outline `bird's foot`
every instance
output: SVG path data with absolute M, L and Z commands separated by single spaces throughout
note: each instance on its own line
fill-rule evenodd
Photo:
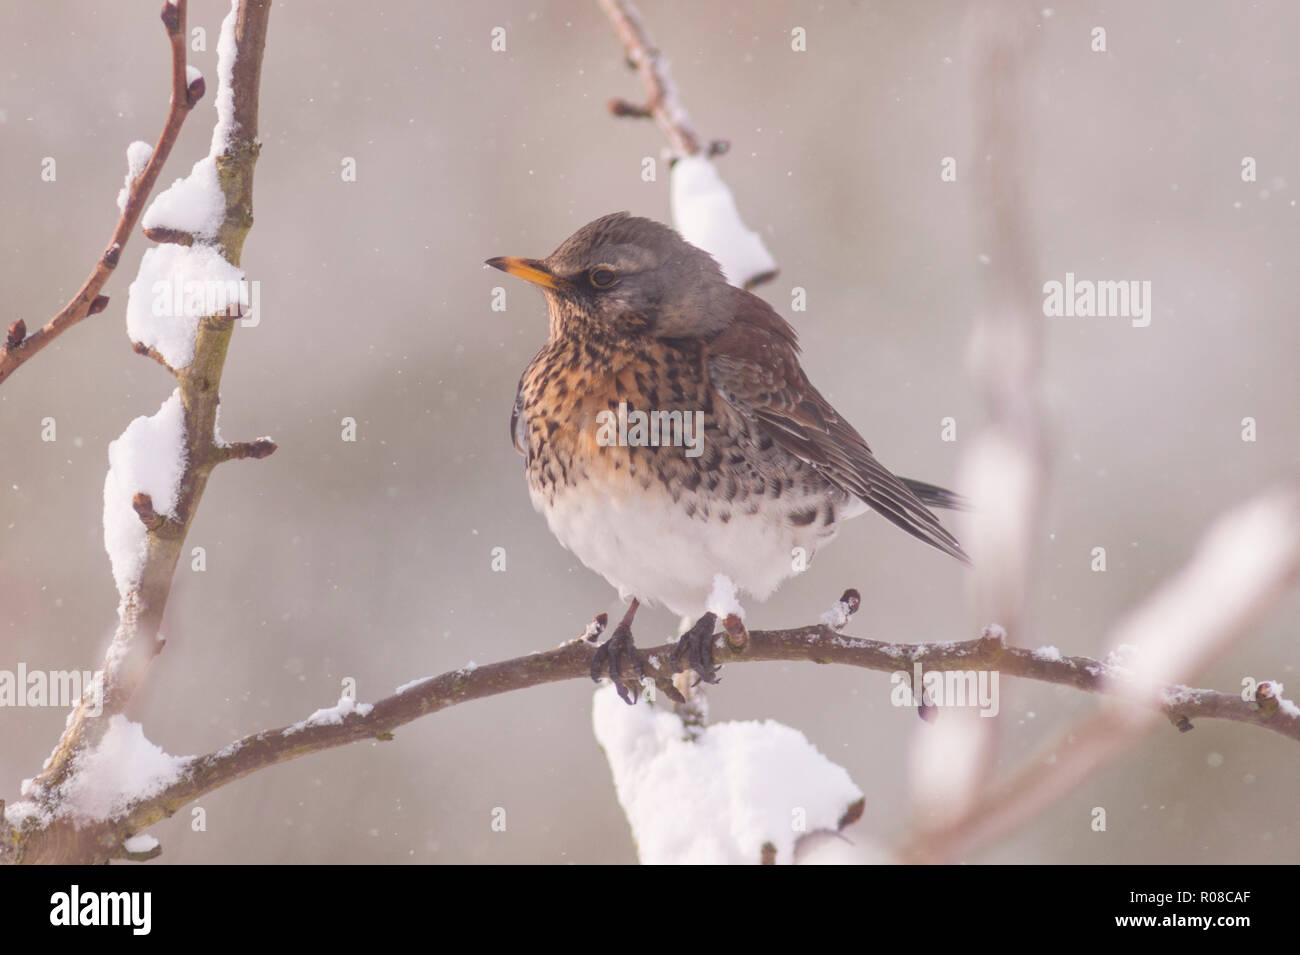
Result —
M 638 700 L 641 688 L 641 681 L 646 675 L 645 662 L 635 646 L 631 629 L 632 620 L 640 603 L 634 597 L 627 612 L 609 639 L 598 648 L 591 661 L 590 672 L 592 679 L 597 682 L 608 675 L 622 700 L 631 706 Z M 629 662 L 635 675 L 635 679 L 623 672 Z
M 718 669 L 713 662 L 713 633 L 717 620 L 716 614 L 709 612 L 702 617 L 688 630 L 682 635 L 671 657 L 671 663 L 675 670 L 680 668 L 681 660 L 685 657 L 689 666 L 698 676 L 700 681 L 711 684 L 720 682 L 716 674 Z

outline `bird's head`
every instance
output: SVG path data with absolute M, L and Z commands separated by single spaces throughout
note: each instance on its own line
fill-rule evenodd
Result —
M 486 264 L 538 285 L 548 301 L 552 339 L 567 334 L 647 335 L 665 338 L 706 337 L 724 327 L 731 315 L 726 303 L 735 290 L 728 285 L 716 261 L 707 253 L 688 243 L 674 230 L 650 219 L 634 217 L 625 212 L 605 216 L 582 227 L 545 259 L 502 257 L 487 260 Z

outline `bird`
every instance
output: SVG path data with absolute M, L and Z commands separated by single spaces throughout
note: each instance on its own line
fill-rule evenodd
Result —
M 872 510 L 916 538 L 969 565 L 970 558 L 929 507 L 962 509 L 962 497 L 937 485 L 898 477 L 879 462 L 861 435 L 807 379 L 795 329 L 761 297 L 728 283 L 715 258 L 660 222 L 619 212 L 596 219 L 576 231 L 546 258 L 495 257 L 484 263 L 531 283 L 544 293 L 549 324 L 547 340 L 520 377 L 510 423 L 511 440 L 522 456 L 531 501 L 561 544 L 631 601 L 621 622 L 592 658 L 592 678 L 611 677 L 625 702 L 634 703 L 645 667 L 630 630 L 640 604 L 658 604 L 695 623 L 680 637 L 672 663 L 686 659 L 701 681 L 718 682 L 711 647 L 716 615 L 707 609 L 717 575 L 759 601 L 766 599 L 835 535 L 842 521 Z

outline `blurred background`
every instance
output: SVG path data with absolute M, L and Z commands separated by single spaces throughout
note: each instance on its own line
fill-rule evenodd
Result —
M 532 508 L 507 428 L 518 376 L 546 336 L 541 294 L 481 266 L 489 255 L 543 256 L 585 221 L 618 209 L 667 220 L 668 172 L 644 183 L 640 163 L 665 147 L 653 123 L 609 117 L 606 100 L 643 94 L 595 2 L 347 3 L 276 4 L 265 57 L 253 226 L 243 265 L 262 286 L 262 324 L 235 332 L 224 379 L 221 428 L 228 441 L 273 435 L 278 453 L 216 471 L 186 546 L 206 548 L 206 571 L 179 568 L 164 630 L 169 640 L 131 714 L 168 753 L 200 753 L 335 703 L 348 676 L 372 700 L 415 678 L 557 645 L 618 604 L 612 589 L 560 547 Z M 1184 561 L 1201 531 L 1233 503 L 1293 474 L 1300 433 L 1296 292 L 1300 185 L 1298 7 L 1285 3 L 1077 3 L 1039 11 L 1024 130 L 1040 279 L 1151 280 L 1154 319 L 1144 330 L 1123 319 L 1044 318 L 1054 458 L 1028 641 L 1075 654 L 1104 653 L 1107 627 Z M 948 484 L 981 416 L 965 371 L 966 337 L 983 289 L 971 194 L 972 70 L 962 3 L 698 3 L 643 0 L 640 7 L 701 137 L 731 142 L 717 165 L 782 270 L 759 291 L 798 327 L 810 376 L 897 473 Z M 354 745 L 261 772 L 202 799 L 208 829 L 192 833 L 186 811 L 154 828 L 168 862 L 634 862 L 636 852 L 591 728 L 591 685 L 574 681 L 456 707 L 399 730 L 395 742 Z M 169 57 L 156 6 L 85 1 L 5 4 L 0 14 L 1 320 L 40 325 L 75 292 L 111 234 L 130 141 L 155 140 L 167 108 Z M 132 353 L 123 326 L 128 287 L 148 242 L 137 234 L 109 285 L 110 308 L 71 331 L 0 387 L 0 668 L 96 669 L 114 627 L 117 597 L 102 544 L 101 511 L 107 447 L 135 416 L 152 414 L 173 388 L 162 369 Z M 1142 744 L 974 862 L 1288 862 L 1300 852 L 1294 795 L 1300 776 L 1297 744 L 1263 729 L 1202 719 L 1185 735 L 1162 722 Z M 888 675 L 845 668 L 768 664 L 730 667 L 710 697 L 713 720 L 775 718 L 801 730 L 867 793 L 862 840 L 892 842 L 909 817 L 907 747 L 926 725 L 890 703 Z M 873 516 L 850 524 L 805 574 L 748 613 L 752 628 L 811 623 L 849 585 L 863 594 L 850 634 L 911 642 L 971 638 L 962 568 Z M 1003 680 L 1001 768 L 1008 769 L 1097 700 L 1070 689 Z M 1197 682 L 1232 692 L 1246 676 L 1294 682 L 1300 598 L 1294 594 Z M 0 796 L 12 800 L 54 746 L 64 710 L 0 710 Z M 216 39 L 228 2 L 192 0 L 189 25 L 206 29 L 206 50 L 189 54 L 210 84 L 159 181 L 164 187 L 207 151 L 214 111 Z M 667 612 L 641 612 L 637 634 L 649 646 L 677 632 Z M 1091 807 L 1107 807 L 1108 832 L 1090 831 Z M 357 419 L 357 442 L 340 441 L 342 417 Z M 794 286 L 807 289 L 807 312 L 790 313 Z M 1089 50 L 1096 26 L 1106 28 L 1108 53 Z M 957 158 L 957 182 L 939 181 L 946 156 Z M 941 441 L 941 419 L 956 418 L 958 441 Z M 1244 156 L 1256 158 L 1257 182 L 1241 181 Z M 506 287 L 507 311 L 489 309 L 495 286 Z M 1096 546 L 1107 548 L 1108 571 L 1090 570 Z M 1245 416 L 1257 419 L 1258 441 L 1240 439 Z M 57 159 L 57 181 L 41 181 L 43 158 Z M 40 440 L 44 417 L 57 420 L 57 441 Z M 507 831 L 491 830 L 493 808 L 507 809 Z M 506 51 L 491 51 L 492 28 L 505 27 Z M 791 50 L 793 28 L 806 29 L 807 52 Z M 506 572 L 492 572 L 492 548 L 506 550 Z

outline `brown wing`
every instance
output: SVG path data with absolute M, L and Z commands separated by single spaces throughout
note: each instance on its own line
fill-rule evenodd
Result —
M 967 563 L 971 562 L 959 544 L 907 485 L 878 462 L 862 437 L 809 382 L 799 363 L 797 337 L 792 327 L 763 300 L 737 288 L 733 322 L 708 341 L 708 368 L 713 388 L 738 412 L 752 419 L 781 447 L 817 468 L 830 483 L 860 498 L 884 517 L 916 537 Z

